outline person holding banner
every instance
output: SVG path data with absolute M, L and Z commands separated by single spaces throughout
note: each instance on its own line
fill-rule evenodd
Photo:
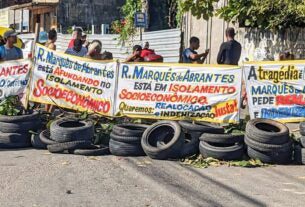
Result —
M 55 29 L 51 29 L 48 34 L 48 40 L 45 45 L 46 47 L 52 50 L 56 50 L 56 46 L 55 43 L 57 39 L 57 33 Z
M 65 53 L 71 55 L 80 57 L 84 57 L 87 53 L 87 49 L 84 47 L 83 47 L 81 39 L 76 39 L 74 42 L 74 47 L 72 48 L 68 48 Z
M 135 45 L 133 48 L 133 54 L 126 59 L 126 62 L 142 62 L 145 60 L 141 57 L 142 47 L 139 45 Z
M 184 50 L 182 54 L 183 63 L 195 63 L 200 64 L 204 63 L 204 62 L 206 58 L 209 53 L 209 49 L 206 49 L 204 53 L 199 54 L 195 51 L 198 50 L 200 46 L 200 42 L 199 38 L 195 37 L 191 37 L 190 40 L 190 47 Z
M 5 45 L 0 46 L 0 61 L 7 61 L 12 60 L 23 59 L 23 53 L 21 49 L 13 45 L 17 43 L 17 33 L 13 30 L 9 30 L 4 33 L 4 35 Z
M 73 48 L 74 46 L 74 41 L 77 39 L 81 40 L 82 36 L 82 32 L 83 32 L 81 28 L 75 28 L 73 32 L 71 41 L 69 43 L 68 48 Z

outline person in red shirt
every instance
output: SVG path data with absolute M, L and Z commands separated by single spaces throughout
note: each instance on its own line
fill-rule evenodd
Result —
M 140 53 L 141 58 L 143 58 L 145 62 L 163 62 L 163 57 L 155 53 L 155 51 L 151 49 L 149 49 L 149 42 L 146 42 L 143 49 L 141 51 L 141 55 Z
M 82 36 L 82 29 L 80 28 L 75 28 L 73 32 L 72 38 L 70 42 L 69 43 L 68 48 L 72 48 L 74 47 L 74 43 L 75 39 L 77 39 L 81 40 Z

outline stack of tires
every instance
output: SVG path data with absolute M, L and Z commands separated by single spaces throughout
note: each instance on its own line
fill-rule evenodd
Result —
M 147 125 L 137 124 L 119 124 L 114 126 L 112 131 L 110 135 L 109 147 L 111 154 L 118 156 L 141 156 L 145 155 L 145 154 L 141 145 L 141 138 L 144 132 L 147 128 L 148 127 Z
M 83 155 L 90 156 L 95 156 L 100 155 L 109 154 L 109 148 L 105 147 L 97 146 L 93 145 L 92 143 L 94 136 L 94 126 L 92 121 L 88 121 L 71 118 L 64 118 L 55 121 L 50 125 L 50 130 L 44 130 L 40 135 L 40 140 L 47 145 L 47 149 L 52 153 L 62 153 L 67 152 L 71 154 Z
M 0 148 L 22 148 L 31 147 L 31 135 L 30 131 L 38 131 L 41 126 L 40 115 L 38 112 L 34 112 L 31 114 L 27 115 L 13 116 L 9 116 L 1 115 L 0 118 Z
M 295 147 L 294 157 L 295 161 L 299 164 L 301 164 L 305 165 L 305 122 L 301 122 L 300 125 L 300 133 L 302 136 L 300 138 L 300 143 L 296 144 Z
M 289 129 L 283 124 L 273 120 L 265 119 L 253 119 L 248 122 L 246 126 L 246 132 L 245 143 L 248 145 L 247 150 L 249 157 L 254 159 L 258 159 L 265 163 L 276 164 L 289 164 L 292 160 L 293 146 L 292 141 L 289 136 Z
M 150 158 L 163 160 L 168 159 L 178 159 L 187 157 L 199 153 L 199 138 L 202 133 L 207 132 L 223 132 L 223 128 L 217 127 L 207 124 L 198 122 L 194 123 L 190 121 L 180 121 L 179 123 L 174 121 L 161 121 L 154 124 L 147 129 L 144 133 L 142 139 L 142 146 L 145 152 Z
M 222 134 L 224 133 L 224 128 L 216 125 L 204 122 L 181 121 L 179 121 L 179 122 L 180 126 L 181 126 L 185 136 L 185 143 L 181 150 L 181 153 L 180 158 L 182 158 L 196 154 L 199 154 L 199 150 L 200 136 L 205 133 Z M 187 141 L 189 136 L 191 141 Z
M 220 160 L 241 160 L 243 157 L 245 153 L 244 139 L 244 135 L 222 134 L 209 133 L 205 133 L 201 135 L 200 140 L 200 144 L 199 146 L 200 152 L 203 156 L 204 157 L 211 157 Z

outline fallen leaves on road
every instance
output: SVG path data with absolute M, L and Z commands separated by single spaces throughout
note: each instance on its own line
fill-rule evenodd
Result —
M 267 164 L 262 163 L 260 160 L 256 160 L 250 159 L 252 160 L 234 161 L 221 161 L 211 157 L 205 158 L 201 155 L 198 156 L 196 155 L 185 159 L 181 160 L 181 164 L 183 165 L 187 165 L 192 166 L 198 168 L 206 168 L 211 166 L 212 167 L 217 167 L 225 165 L 231 167 L 229 166 L 240 167 L 255 167 L 270 166 Z
M 95 156 L 90 156 L 86 158 L 89 160 L 99 161 L 101 159 Z
M 72 163 L 68 161 L 65 161 L 60 164 L 65 165 L 70 165 Z

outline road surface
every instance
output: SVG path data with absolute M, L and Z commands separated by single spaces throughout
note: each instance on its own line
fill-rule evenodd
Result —
M 124 158 L 112 156 L 96 157 L 87 157 L 72 155 L 50 154 L 46 151 L 29 149 L 17 151 L 0 151 L 0 206 L 7 207 L 71 207 L 118 207 L 161 207 L 224 206 L 230 206 L 234 207 L 243 206 L 251 206 L 298 207 L 305 206 L 305 166 L 278 166 L 255 168 L 223 167 L 212 167 L 205 169 L 199 169 L 182 166 L 179 162 L 171 161 L 160 161 L 152 160 L 146 157 L 130 158 Z

